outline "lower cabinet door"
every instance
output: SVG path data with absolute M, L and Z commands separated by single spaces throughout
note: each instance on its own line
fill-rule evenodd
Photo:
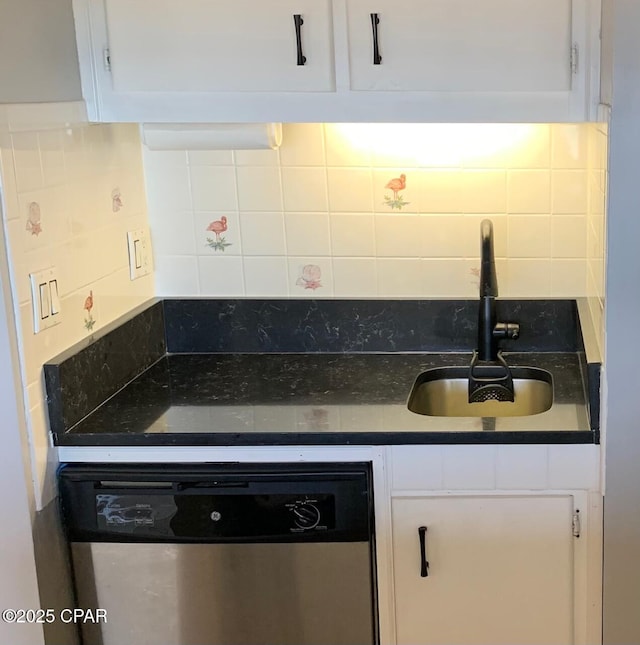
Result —
M 397 645 L 567 645 L 574 642 L 573 617 L 573 540 L 572 528 L 573 497 L 560 496 L 484 496 L 404 497 L 394 498 L 392 504 L 395 603 Z

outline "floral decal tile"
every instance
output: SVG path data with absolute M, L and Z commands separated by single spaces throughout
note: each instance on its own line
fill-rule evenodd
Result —
M 226 241 L 226 238 L 222 235 L 227 229 L 227 216 L 222 216 L 219 220 L 211 221 L 206 230 L 214 233 L 215 237 L 208 236 L 206 239 L 207 245 L 215 251 L 220 251 L 224 252 L 227 247 L 231 246 L 231 243 Z
M 469 270 L 469 272 L 473 277 L 474 278 L 469 281 L 474 285 L 479 288 L 480 284 L 480 268 L 474 267 Z
M 120 189 L 116 187 L 113 190 L 111 194 L 112 202 L 112 211 L 115 213 L 119 212 L 124 206 Z
M 84 319 L 84 325 L 88 332 L 92 330 L 96 322 L 92 315 L 91 311 L 93 307 L 93 294 L 91 290 L 84 303 L 84 309 L 87 313 Z
M 401 210 L 403 206 L 407 206 L 411 203 L 404 200 L 400 191 L 406 189 L 406 175 L 402 173 L 399 177 L 391 179 L 385 186 L 385 189 L 388 189 L 392 191 L 392 196 L 385 194 L 384 197 L 384 201 L 385 205 L 389 206 L 392 210 L 396 209 Z
M 29 231 L 33 235 L 38 236 L 42 232 L 41 219 L 41 214 L 40 205 L 36 202 L 31 202 L 28 207 L 28 213 L 26 226 L 26 230 Z
M 310 289 L 315 290 L 318 288 L 322 287 L 321 278 L 321 270 L 319 266 L 313 264 L 309 264 L 301 267 L 300 276 L 296 282 L 296 286 L 299 286 L 305 289 Z

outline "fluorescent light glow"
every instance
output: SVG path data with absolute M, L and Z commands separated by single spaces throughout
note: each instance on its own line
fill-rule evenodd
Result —
M 346 145 L 355 151 L 366 151 L 379 158 L 388 158 L 390 166 L 396 164 L 437 167 L 464 166 L 467 162 L 474 165 L 499 158 L 509 157 L 528 145 L 532 145 L 549 131 L 543 126 L 531 124 L 357 124 L 327 124 Z

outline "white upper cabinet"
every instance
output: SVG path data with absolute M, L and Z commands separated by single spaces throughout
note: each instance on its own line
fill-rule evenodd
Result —
M 180 0 L 73 0 L 83 90 L 90 118 L 99 121 L 170 122 L 311 122 L 315 121 L 354 122 L 536 122 L 595 120 L 599 85 L 599 0 L 269 0 Z
M 571 90 L 572 0 L 485 0 L 473 2 L 464 0 L 348 0 L 349 48 L 352 90 L 360 90 L 460 92 L 566 92 Z M 376 27 L 379 58 L 374 62 L 374 22 Z
M 332 30 L 328 0 L 272 0 L 265 2 L 250 0 L 217 1 L 201 0 L 104 0 L 113 91 L 118 93 L 139 92 L 156 92 L 179 93 L 183 92 L 308 91 L 332 91 L 334 86 Z M 300 44 L 300 59 L 298 55 L 298 40 Z

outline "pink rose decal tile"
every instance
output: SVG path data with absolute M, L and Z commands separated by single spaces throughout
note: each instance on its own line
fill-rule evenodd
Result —
M 384 195 L 384 203 L 392 209 L 402 210 L 402 207 L 410 204 L 410 202 L 404 201 L 403 197 L 400 191 L 406 189 L 406 175 L 402 173 L 399 177 L 391 179 L 385 186 L 385 189 L 388 189 L 392 191 L 392 196 L 388 195 Z
M 26 230 L 30 232 L 33 235 L 38 236 L 42 232 L 41 219 L 41 214 L 40 205 L 36 202 L 31 202 L 28 207 L 28 213 L 26 225 Z
M 208 246 L 215 251 L 220 251 L 224 252 L 226 248 L 232 245 L 231 243 L 226 241 L 226 238 L 222 235 L 228 228 L 228 221 L 226 216 L 222 216 L 221 219 L 210 222 L 206 230 L 213 233 L 215 237 L 207 236 L 206 241 Z
M 302 267 L 301 270 L 300 275 L 296 282 L 296 286 L 299 286 L 305 289 L 315 290 L 322 287 L 321 278 L 321 268 L 317 265 L 309 264 Z

